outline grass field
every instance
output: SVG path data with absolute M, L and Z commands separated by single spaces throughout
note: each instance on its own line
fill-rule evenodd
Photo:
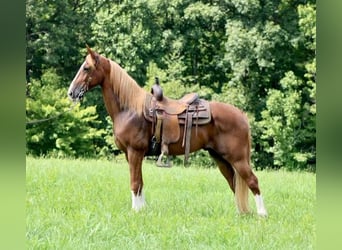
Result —
M 94 160 L 40 159 L 27 157 L 26 174 L 26 244 L 28 249 L 176 249 L 316 249 L 315 211 L 316 195 L 316 174 L 300 172 L 270 171 L 256 172 L 269 214 L 268 218 L 259 218 L 255 213 L 255 204 L 251 194 L 250 202 L 253 213 L 249 215 L 239 216 L 236 211 L 233 195 L 218 169 L 187 168 L 178 166 L 168 169 L 157 168 L 152 163 L 144 162 L 143 169 L 147 207 L 138 213 L 131 210 L 131 197 L 127 162 L 114 162 Z

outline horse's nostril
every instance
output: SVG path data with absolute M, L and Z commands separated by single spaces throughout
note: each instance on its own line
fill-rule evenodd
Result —
M 68 91 L 68 94 L 71 98 L 73 94 L 73 93 L 71 90 L 69 93 Z

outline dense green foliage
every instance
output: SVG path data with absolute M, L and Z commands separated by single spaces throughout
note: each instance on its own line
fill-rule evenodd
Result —
M 316 249 L 315 207 L 316 203 L 315 174 L 306 172 L 270 171 L 257 171 L 269 217 L 261 218 L 256 215 L 255 204 L 252 194 L 250 200 L 252 214 L 245 216 L 238 216 L 234 201 L 234 197 L 219 169 L 187 168 L 176 166 L 170 169 L 161 169 L 148 162 L 143 163 L 147 207 L 138 213 L 131 210 L 131 197 L 129 189 L 129 171 L 124 162 L 116 162 L 103 160 L 35 159 L 28 156 L 26 168 L 26 249 L 202 249 L 287 249 Z
M 27 8 L 27 102 L 26 112 L 28 120 L 46 117 L 62 111 L 68 108 L 66 91 L 85 55 L 86 43 L 102 54 L 120 63 L 141 86 L 149 89 L 155 76 L 159 76 L 166 95 L 179 97 L 187 92 L 195 91 L 205 98 L 234 104 L 247 113 L 250 118 L 253 138 L 253 163 L 258 168 L 316 169 L 315 125 L 316 63 L 315 57 L 316 41 L 316 1 L 262 0 L 225 0 L 215 1 L 175 0 L 167 1 L 163 0 L 109 1 L 105 0 L 73 1 L 30 0 L 26 2 Z M 27 152 L 34 155 L 49 154 L 84 156 L 107 156 L 116 149 L 110 137 L 111 131 L 100 93 L 95 90 L 88 94 L 80 107 L 55 121 L 27 126 Z

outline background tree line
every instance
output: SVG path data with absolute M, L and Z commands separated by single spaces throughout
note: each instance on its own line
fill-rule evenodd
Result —
M 316 62 L 315 58 L 316 40 L 316 1 L 294 0 L 212 0 L 208 1 L 182 0 L 119 0 L 115 1 L 101 0 L 60 0 L 27 0 L 26 4 L 27 74 L 27 94 L 26 110 L 27 120 L 41 119 L 66 112 L 53 121 L 26 125 L 27 154 L 84 157 L 110 157 L 116 150 L 112 137 L 112 130 L 98 89 L 88 93 L 81 106 L 77 105 L 73 111 L 67 112 L 71 105 L 66 96 L 67 89 L 85 56 L 86 43 L 102 54 L 120 63 L 141 86 L 149 90 L 155 76 L 159 76 L 166 95 L 177 98 L 190 91 L 196 91 L 204 98 L 235 104 L 249 115 L 253 139 L 253 162 L 256 168 L 315 169 L 316 159 L 315 119 L 316 115 Z M 193 160 L 199 159 L 209 164 L 203 151 L 192 156 Z

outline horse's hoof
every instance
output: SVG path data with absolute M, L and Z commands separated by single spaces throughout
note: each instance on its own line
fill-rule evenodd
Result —
M 268 216 L 267 212 L 258 212 L 258 216 L 262 218 L 267 218 Z

